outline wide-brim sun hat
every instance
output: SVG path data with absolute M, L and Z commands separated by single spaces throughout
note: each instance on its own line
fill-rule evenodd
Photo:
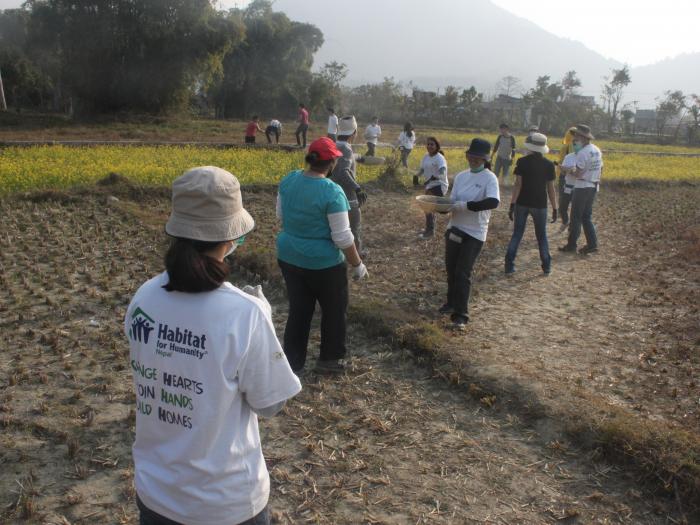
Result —
M 466 150 L 466 155 L 479 158 L 486 159 L 490 159 L 491 144 L 486 140 L 478 138 L 474 138 L 471 142 L 469 147 L 467 151 Z
M 524 147 L 528 150 L 533 152 L 537 152 L 542 154 L 546 154 L 550 151 L 547 145 L 547 138 L 544 134 L 540 133 L 534 133 L 525 139 Z
M 582 136 L 590 140 L 594 140 L 594 137 L 589 126 L 582 124 L 578 124 L 575 128 L 574 134 Z
M 173 182 L 172 193 L 172 209 L 171 214 L 165 226 L 166 233 L 172 237 L 211 242 L 222 242 L 239 238 L 251 232 L 255 225 L 254 219 L 243 207 L 240 183 L 234 175 L 224 169 L 213 166 L 203 166 L 190 169 Z
M 346 136 L 352 135 L 357 129 L 357 122 L 354 116 L 344 116 L 339 119 L 338 128 L 338 135 Z

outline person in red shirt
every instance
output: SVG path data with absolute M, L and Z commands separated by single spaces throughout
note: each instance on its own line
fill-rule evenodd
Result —
M 256 115 L 254 115 L 251 121 L 247 124 L 245 134 L 245 144 L 254 144 L 256 140 L 256 135 L 258 131 L 263 132 L 263 129 L 259 125 L 259 117 Z
M 300 102 L 299 106 L 298 119 L 299 124 L 295 133 L 297 144 L 299 146 L 305 148 L 307 143 L 307 133 L 309 126 L 309 113 L 304 104 Z M 302 137 L 303 139 L 303 144 L 302 141 Z

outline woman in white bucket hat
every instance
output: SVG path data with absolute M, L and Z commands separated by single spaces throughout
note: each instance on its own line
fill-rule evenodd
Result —
M 302 387 L 293 373 L 278 342 L 270 315 L 270 307 L 258 287 L 253 296 L 225 281 L 230 269 L 225 260 L 254 227 L 254 220 L 243 207 L 239 182 L 232 174 L 220 168 L 208 166 L 188 170 L 173 183 L 172 212 L 164 230 L 174 239 L 165 257 L 166 271 L 143 284 L 133 297 L 125 316 L 125 329 L 130 345 L 130 359 L 136 396 L 136 430 L 133 448 L 135 484 L 141 524 L 269 524 L 269 478 L 262 452 L 256 415 L 271 417 Z

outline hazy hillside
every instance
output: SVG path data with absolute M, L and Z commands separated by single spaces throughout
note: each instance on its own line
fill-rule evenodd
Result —
M 621 63 L 607 59 L 578 42 L 558 37 L 542 29 L 535 24 L 512 14 L 486 0 L 431 0 L 354 0 L 348 3 L 335 0 L 276 0 L 274 9 L 286 12 L 294 19 L 311 22 L 323 30 L 326 41 L 316 58 L 318 65 L 333 60 L 346 63 L 350 71 L 347 82 L 351 84 L 380 80 L 387 75 L 402 81 L 412 80 L 422 88 L 443 87 L 448 84 L 467 86 L 473 84 L 488 94 L 493 93 L 497 81 L 508 74 L 520 78 L 525 89 L 531 87 L 537 76 L 547 74 L 558 81 L 566 71 L 575 68 L 583 82 L 582 94 L 599 96 L 604 76 Z M 654 65 L 632 70 L 633 83 L 630 87 L 641 106 L 649 106 L 664 89 L 676 88 L 691 91 L 693 85 L 700 87 L 700 55 L 688 56 L 684 62 L 694 62 L 696 67 L 674 67 L 675 60 L 661 63 L 668 70 L 670 78 L 661 78 Z
M 684 54 L 674 58 L 665 60 L 652 65 L 638 67 L 631 70 L 633 82 L 630 86 L 628 100 L 640 100 L 640 107 L 653 107 L 653 103 L 644 102 L 658 96 L 663 96 L 663 91 L 680 89 L 687 94 L 694 93 L 700 95 L 700 52 L 690 54 Z

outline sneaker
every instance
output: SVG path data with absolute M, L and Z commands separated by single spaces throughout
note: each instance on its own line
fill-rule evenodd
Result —
M 549 269 L 543 269 L 543 272 L 544 276 L 548 276 L 551 275 L 551 268 Z
M 441 314 L 451 314 L 453 311 L 453 307 L 451 306 L 447 303 L 445 303 L 439 308 L 438 312 Z
M 342 374 L 345 370 L 345 365 L 338 359 L 333 360 L 317 361 L 315 369 L 316 372 L 322 374 Z
M 452 321 L 452 329 L 456 331 L 465 331 L 467 327 L 467 321 L 466 321 L 462 319 L 460 319 Z
M 597 252 L 598 250 L 597 246 L 593 247 L 587 246 L 585 246 L 579 250 L 578 253 L 584 255 L 585 255 Z
M 557 248 L 562 252 L 576 252 L 576 245 L 572 246 L 568 244 Z
M 430 239 L 434 236 L 434 232 L 431 232 L 425 231 L 418 234 L 418 237 L 422 239 Z

